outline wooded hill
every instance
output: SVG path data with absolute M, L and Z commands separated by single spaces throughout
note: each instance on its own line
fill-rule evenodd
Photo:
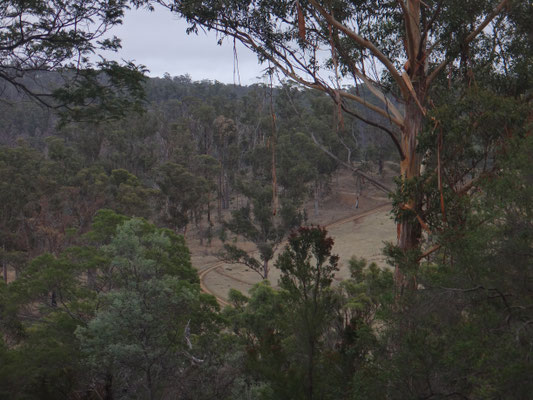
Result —
M 512 100 L 499 101 L 493 122 L 504 116 L 516 133 L 487 160 L 487 168 L 500 171 L 475 186 L 484 194 L 465 201 L 446 193 L 446 226 L 439 215 L 423 217 L 438 229 L 439 247 L 427 256 L 416 274 L 420 288 L 399 302 L 391 273 L 356 259 L 351 260 L 352 278 L 338 286 L 331 285 L 338 258 L 331 254 L 332 242 L 320 228 L 297 228 L 306 221 L 300 209 L 304 199 L 323 193 L 340 161 L 362 168 L 378 168 L 379 161 L 395 159 L 381 135 L 338 111 L 323 94 L 286 85 L 277 89 L 262 85 L 244 87 L 208 82 L 192 82 L 186 76 L 147 80 L 147 111 L 118 120 L 57 126 L 58 117 L 30 102 L 2 103 L 2 139 L 5 145 L 0 149 L 0 212 L 2 261 L 6 283 L 0 284 L 2 344 L 0 351 L 0 396 L 12 399 L 178 398 L 183 399 L 289 399 L 490 398 L 527 398 L 531 392 L 531 244 L 532 234 L 531 137 L 521 133 L 524 110 Z M 226 255 L 264 273 L 265 263 L 282 271 L 279 290 L 260 283 L 248 296 L 234 291 L 230 295 L 231 307 L 221 312 L 213 297 L 202 294 L 181 233 L 200 220 L 209 221 L 204 240 L 228 230 L 257 244 L 261 254 L 254 260 L 232 243 L 226 246 Z M 447 154 L 447 172 L 463 173 L 485 151 L 472 133 Z M 436 114 L 461 136 L 464 122 L 455 118 L 453 109 L 443 108 Z M 288 248 L 278 260 L 272 260 L 271 248 L 292 231 Z M 220 217 L 236 194 L 246 199 L 223 224 Z M 475 104 L 493 110 L 494 102 L 475 103 L 467 96 L 455 105 L 467 109 Z M 273 154 L 276 168 L 277 214 L 273 214 Z M 310 134 L 339 159 L 335 160 L 316 147 Z M 392 262 L 404 262 L 393 246 L 388 249 Z
M 58 127 L 60 120 L 49 110 L 12 94 L 2 105 L 2 181 L 9 184 L 9 190 L 3 190 L 3 232 L 11 232 L 1 240 L 7 258 L 11 254 L 34 256 L 46 251 L 57 253 L 76 236 L 86 232 L 96 211 L 101 208 L 111 208 L 126 215 L 144 217 L 158 224 L 183 233 L 189 224 L 205 218 L 214 223 L 213 212 L 220 221 L 222 209 L 228 209 L 232 196 L 246 190 L 272 190 L 272 156 L 276 157 L 275 171 L 283 206 L 291 207 L 295 213 L 310 194 L 321 196 L 339 163 L 313 145 L 309 131 L 338 157 L 349 164 L 390 159 L 392 150 L 382 144 L 387 142 L 371 128 L 360 129 L 359 123 L 348 116 L 343 116 L 342 128 L 335 110 L 323 95 L 289 86 L 271 89 L 261 85 L 246 87 L 208 82 L 192 82 L 186 77 L 150 78 L 146 83 L 146 111 L 141 114 L 130 114 L 124 119 L 99 123 L 67 123 Z M 11 266 L 18 270 L 17 262 L 9 262 Z M 272 139 L 273 131 L 276 138 L 275 147 Z
M 0 82 L 6 84 L 0 110 L 0 245 L 4 279 L 0 284 L 0 397 L 8 399 L 307 399 L 530 399 L 533 392 L 533 260 L 532 11 L 528 1 L 492 0 L 314 1 L 257 0 L 253 2 L 206 0 L 109 1 L 15 1 L 1 5 Z M 119 22 L 127 5 L 149 7 L 156 3 L 187 19 L 191 31 L 203 27 L 234 37 L 299 85 L 239 87 L 178 77 L 146 80 L 142 105 L 142 67 L 107 62 L 92 65 L 87 55 L 119 47 L 119 41 L 94 41 Z M 350 262 L 351 279 L 333 284 L 338 259 L 332 252 L 333 241 L 321 227 L 307 227 L 302 201 L 322 196 L 339 164 L 358 170 L 379 169 L 384 160 L 400 162 L 400 175 L 390 193 L 398 240 L 383 249 L 395 273 L 354 257 Z M 252 256 L 227 239 L 223 257 L 244 263 L 266 278 L 270 268 L 280 269 L 278 288 L 260 282 L 247 294 L 230 291 L 229 306 L 222 310 L 214 298 L 202 292 L 183 234 L 197 223 L 205 240 L 230 233 L 249 239 L 258 251 Z M 48 69 L 60 75 L 66 85 L 37 95 L 23 79 L 45 85 L 57 76 L 31 74 Z M 331 59 L 318 63 L 316 48 L 330 49 Z M 340 74 L 365 87 L 340 87 Z M 26 101 L 8 87 L 17 88 L 47 109 Z M 273 250 L 285 238 L 288 244 L 276 259 Z M 59 105 L 64 113 L 55 117 L 50 110 Z M 95 19 L 102 24 L 80 24 Z

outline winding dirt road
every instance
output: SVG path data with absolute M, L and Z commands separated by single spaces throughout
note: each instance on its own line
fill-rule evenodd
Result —
M 212 278 L 216 274 L 217 276 L 216 281 L 225 280 L 224 288 L 232 288 L 236 288 L 240 290 L 250 288 L 260 280 L 258 278 L 254 279 L 255 275 L 247 269 L 248 274 L 243 273 L 239 274 L 225 272 L 226 270 L 233 271 L 234 264 L 229 264 L 224 261 L 218 261 L 204 267 L 199 273 L 201 289 L 206 293 L 213 295 L 222 306 L 229 305 L 227 299 L 222 297 L 218 292 L 208 285 L 208 278 Z M 381 220 L 380 225 L 388 225 L 386 214 L 390 210 L 391 204 L 387 202 L 379 205 L 369 210 L 343 218 L 326 225 L 329 232 L 334 238 L 336 242 L 345 236 L 349 236 L 351 231 L 354 231 L 354 226 L 345 226 L 350 223 L 357 223 L 372 215 L 381 215 Z M 393 238 L 387 233 L 392 230 L 388 229 L 381 231 L 376 231 L 373 227 L 377 224 L 369 224 L 361 226 L 357 233 L 358 237 L 350 238 L 347 237 L 348 240 L 354 240 L 359 243 L 371 236 L 379 236 L 373 240 L 374 242 Z M 354 250 L 354 244 L 345 243 L 344 248 L 345 258 L 352 256 L 346 252 Z M 337 277 L 339 280 L 347 278 L 345 270 L 344 273 Z M 334 247 L 334 252 L 338 252 L 336 247 Z M 279 247 L 283 248 L 286 242 Z M 243 280 L 243 275 L 248 278 Z M 231 265 L 233 268 L 227 268 Z

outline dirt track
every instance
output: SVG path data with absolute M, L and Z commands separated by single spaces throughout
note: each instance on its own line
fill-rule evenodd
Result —
M 382 203 L 365 211 L 354 211 L 353 215 L 342 218 L 326 225 L 330 235 L 334 238 L 335 242 L 333 252 L 340 257 L 339 270 L 336 275 L 336 279 L 345 279 L 349 277 L 349 270 L 346 262 L 353 256 L 364 257 L 369 261 L 373 261 L 381 265 L 385 265 L 384 258 L 381 253 L 383 242 L 395 240 L 395 231 L 393 221 L 389 218 L 390 203 Z M 204 266 L 199 273 L 201 287 L 203 291 L 216 297 L 221 305 L 228 305 L 227 296 L 229 289 L 233 288 L 246 293 L 253 285 L 261 280 L 259 275 L 245 266 L 237 264 L 228 264 L 222 261 L 216 261 Z M 269 278 L 273 286 L 277 284 L 279 277 L 279 271 L 272 267 Z M 281 245 L 278 251 L 283 248 Z

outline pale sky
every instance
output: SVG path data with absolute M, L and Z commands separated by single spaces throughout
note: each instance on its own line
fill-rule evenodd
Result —
M 233 40 L 226 38 L 221 47 L 217 43 L 217 35 L 212 32 L 205 34 L 200 29 L 198 35 L 186 33 L 187 24 L 185 20 L 179 19 L 168 10 L 158 6 L 154 12 L 143 10 L 131 10 L 126 13 L 123 25 L 113 28 L 110 33 L 122 39 L 122 48 L 117 54 L 106 57 L 117 59 L 131 60 L 138 64 L 144 64 L 149 70 L 148 76 L 162 76 L 167 72 L 172 76 L 189 74 L 193 80 L 209 79 L 227 83 L 239 83 L 237 72 L 237 66 L 234 62 Z M 243 86 L 264 80 L 262 71 L 266 66 L 258 65 L 256 55 L 237 42 L 238 68 L 240 75 L 240 82 Z

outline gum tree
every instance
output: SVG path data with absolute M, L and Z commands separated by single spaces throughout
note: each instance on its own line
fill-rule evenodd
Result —
M 476 84 L 485 85 L 479 77 L 493 75 L 509 79 L 517 71 L 512 53 L 522 43 L 527 43 L 531 33 L 524 21 L 531 12 L 526 2 L 506 0 L 446 1 L 395 0 L 385 1 L 363 0 L 346 1 L 342 0 L 260 0 L 252 2 L 245 0 L 200 0 L 166 1 L 157 1 L 189 21 L 191 31 L 206 28 L 238 40 L 258 55 L 259 59 L 301 85 L 327 93 L 341 110 L 384 132 L 393 142 L 401 160 L 401 174 L 395 205 L 397 224 L 397 245 L 400 257 L 408 261 L 396 263 L 395 280 L 400 292 L 405 288 L 416 286 L 415 278 L 407 278 L 405 265 L 415 265 L 431 248 L 422 248 L 423 230 L 429 231 L 425 213 L 426 204 L 424 191 L 417 190 L 427 156 L 437 157 L 441 149 L 421 152 L 418 143 L 425 127 L 431 123 L 438 128 L 439 120 L 431 121 L 430 114 L 439 96 L 435 92 L 439 88 L 457 93 L 464 92 Z M 442 184 L 441 163 L 435 161 L 441 195 L 445 186 L 449 186 L 460 195 L 472 188 L 475 182 L 468 182 L 477 174 L 469 174 Z M 366 86 L 373 96 L 361 95 L 357 86 Z M 353 79 L 356 89 L 345 89 L 346 79 Z M 370 116 L 362 115 L 361 106 L 371 111 Z M 479 171 L 478 165 L 474 165 L 472 171 Z

